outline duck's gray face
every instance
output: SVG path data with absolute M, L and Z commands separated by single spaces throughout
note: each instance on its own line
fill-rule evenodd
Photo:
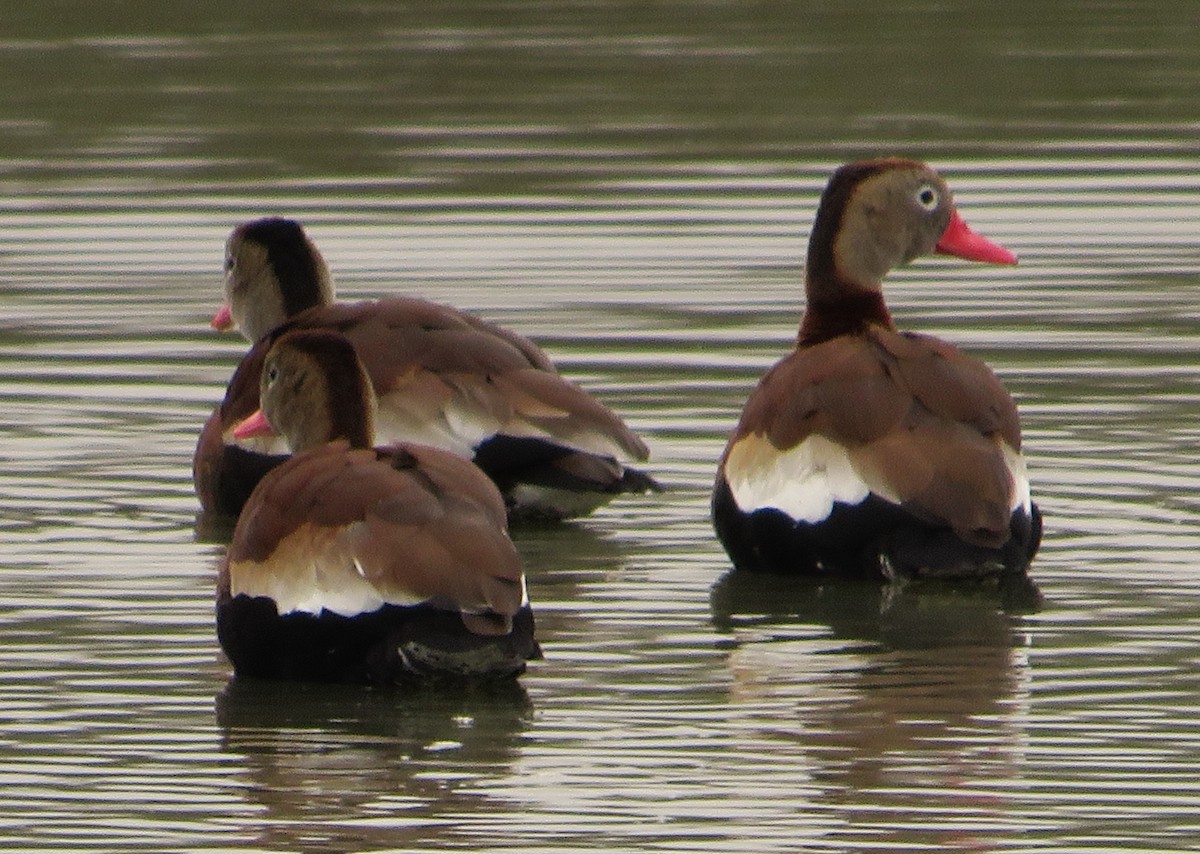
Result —
M 283 436 L 292 450 L 297 452 L 328 442 L 330 430 L 327 415 L 328 410 L 327 393 L 316 365 L 295 350 L 276 346 L 270 351 L 264 362 L 260 382 L 260 401 L 263 412 L 276 433 Z
M 287 333 L 274 344 L 264 360 L 260 381 L 260 405 L 273 430 L 284 438 L 295 453 L 306 450 L 336 439 L 346 439 L 353 447 L 369 447 L 373 441 L 374 414 L 377 403 L 369 377 L 349 341 L 336 332 L 306 330 Z
M 933 252 L 951 220 L 954 208 L 952 196 L 944 181 L 931 170 L 914 166 L 889 169 L 868 177 L 857 186 L 848 200 L 834 248 L 837 268 L 845 278 L 861 286 L 878 290 L 885 275 L 891 269 L 919 257 Z
M 226 301 L 234 321 L 242 335 L 254 343 L 287 318 L 277 274 L 271 261 L 267 247 L 235 230 L 226 243 L 224 286 Z

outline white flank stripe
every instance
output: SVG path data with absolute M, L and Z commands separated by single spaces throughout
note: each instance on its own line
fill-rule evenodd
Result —
M 317 615 L 325 610 L 344 616 L 352 616 L 377 610 L 385 603 L 378 590 L 350 567 L 337 565 L 326 556 L 297 558 L 297 562 L 288 561 L 277 553 L 263 565 L 249 560 L 231 563 L 231 591 L 234 595 L 265 596 L 273 600 L 280 615 L 299 612 Z
M 479 439 L 477 430 L 465 436 L 456 432 L 441 418 L 424 421 L 404 413 L 398 413 L 381 406 L 375 421 L 375 441 L 377 446 L 384 446 L 400 442 L 409 442 L 437 447 L 470 460 Z
M 742 512 L 774 507 L 796 520 L 815 523 L 828 517 L 835 501 L 854 505 L 865 499 L 870 491 L 867 484 L 855 471 L 842 448 L 824 437 L 812 435 L 791 450 L 779 451 L 762 436 L 750 435 L 738 441 L 731 450 L 725 465 L 725 475 L 735 501 Z
M 1013 481 L 1014 490 L 1010 510 L 1015 511 L 1019 508 L 1023 508 L 1026 513 L 1030 513 L 1032 504 L 1031 497 L 1030 485 L 1027 475 L 1026 465 L 1022 455 L 1015 451 L 1005 442 L 1001 441 L 1000 443 L 1005 462 Z
M 314 562 L 313 567 L 314 586 L 310 589 L 296 588 L 289 590 L 279 589 L 278 593 L 284 598 L 274 597 L 280 613 L 304 612 L 316 615 L 326 610 L 347 617 L 374 611 L 383 606 L 384 601 L 375 588 L 355 573 L 351 574 L 341 570 L 329 572 Z
M 386 596 L 367 578 L 371 568 L 365 564 L 351 543 L 357 528 L 360 535 L 367 528 L 361 525 L 341 529 L 303 526 L 283 541 L 266 561 L 260 563 L 252 560 L 233 561 L 230 566 L 231 593 L 272 598 L 280 614 L 301 612 L 315 615 L 327 611 L 348 617 L 377 610 L 386 603 L 401 605 L 417 604 L 423 600 L 415 596 L 404 596 L 393 590 Z

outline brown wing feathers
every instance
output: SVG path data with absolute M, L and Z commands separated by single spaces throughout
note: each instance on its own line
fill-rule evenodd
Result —
M 332 328 L 343 332 L 352 342 L 370 377 L 383 406 L 393 405 L 403 412 L 428 421 L 452 406 L 494 419 L 500 432 L 528 433 L 519 422 L 527 422 L 555 439 L 590 451 L 646 459 L 649 449 L 615 414 L 557 373 L 532 342 L 441 305 L 406 299 L 351 305 L 337 304 L 305 311 L 253 347 L 233 378 L 222 407 L 224 423 L 248 415 L 257 407 L 257 378 L 265 351 L 285 332 L 303 328 Z M 391 401 L 384 401 L 390 391 L 401 393 Z
M 996 376 L 983 362 L 965 354 L 946 342 L 925 335 L 890 333 L 875 336 L 880 346 L 894 357 L 896 368 L 915 397 L 931 412 L 943 417 L 971 425 L 982 434 L 999 433 L 1013 450 L 1020 451 L 1021 443 L 1018 411 L 1010 395 Z
M 1011 509 L 1012 483 L 998 442 L 1020 449 L 1016 408 L 1007 392 L 986 366 L 946 343 L 872 327 L 867 335 L 840 337 L 797 352 L 770 371 L 748 404 L 735 437 L 764 433 L 773 446 L 785 452 L 812 435 L 821 435 L 844 447 L 853 465 L 872 490 L 931 520 L 946 520 L 966 540 L 990 545 L 1003 541 Z
M 875 439 L 897 422 L 911 404 L 911 396 L 891 379 L 874 349 L 859 337 L 839 337 L 812 348 L 801 350 L 777 364 L 766 376 L 746 406 L 737 434 L 764 433 L 775 447 L 785 449 L 796 446 L 811 434 L 818 433 L 850 447 Z
M 439 451 L 414 445 L 379 454 L 382 459 L 391 458 L 391 467 L 370 466 L 371 473 L 387 481 L 390 493 L 386 499 L 368 504 L 360 528 L 347 530 L 346 541 L 353 544 L 365 576 L 385 595 L 414 595 L 462 610 L 488 610 L 508 618 L 517 612 L 525 600 L 521 566 L 516 551 L 505 532 L 505 511 L 494 486 L 483 473 Z M 400 478 L 405 479 L 405 489 L 396 488 Z M 360 473 L 350 472 L 352 485 Z
M 378 465 L 379 459 L 390 461 L 389 451 L 350 450 L 340 441 L 310 452 L 281 467 L 246 508 L 248 515 L 229 548 L 229 562 L 266 562 L 286 539 L 302 531 L 308 539 L 321 539 L 320 529 L 345 550 L 344 573 L 357 573 L 379 591 L 384 600 L 402 603 L 429 601 L 462 610 L 490 610 L 507 618 L 516 613 L 524 601 L 520 561 L 505 531 L 505 511 L 492 483 L 480 472 L 436 450 L 412 446 L 395 451 L 400 465 Z

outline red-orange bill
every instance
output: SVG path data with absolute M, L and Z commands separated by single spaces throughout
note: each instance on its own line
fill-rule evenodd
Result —
M 276 435 L 261 408 L 233 427 L 233 436 L 238 439 L 254 437 Z
M 230 308 L 227 304 L 222 306 L 212 318 L 211 325 L 214 329 L 221 331 L 227 331 L 233 328 L 234 324 Z
M 970 260 L 1000 264 L 1017 264 L 1017 255 L 971 230 L 958 213 L 954 210 L 949 224 L 936 246 L 936 252 Z

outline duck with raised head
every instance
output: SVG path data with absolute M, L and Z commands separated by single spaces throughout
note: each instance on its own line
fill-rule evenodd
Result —
M 376 434 L 380 442 L 413 441 L 446 449 L 478 464 L 502 490 L 511 518 L 563 519 L 584 515 L 620 494 L 657 490 L 659 486 L 648 474 L 626 464 L 648 459 L 648 448 L 615 413 L 559 374 L 547 355 L 528 338 L 453 308 L 414 298 L 393 298 L 354 304 L 336 303 L 328 266 L 301 226 L 291 219 L 267 218 L 246 223 L 233 230 L 226 247 L 225 304 L 212 321 L 218 329 L 236 325 L 253 346 L 236 370 L 222 402 L 203 428 L 192 463 L 195 487 L 204 509 L 236 515 L 260 477 L 287 456 L 279 441 L 234 438 L 232 427 L 258 407 L 259 373 L 265 353 L 279 336 L 293 329 L 335 329 L 350 339 L 367 369 L 380 400 Z
M 239 437 L 278 433 L 294 454 L 263 477 L 245 504 L 219 570 L 216 612 L 219 639 L 238 676 L 383 683 L 442 676 L 477 679 L 514 677 L 524 671 L 526 661 L 539 655 L 521 562 L 508 533 L 503 499 L 494 484 L 475 465 L 448 451 L 412 443 L 374 447 L 375 395 L 368 374 L 348 340 L 336 332 L 304 329 L 280 337 L 265 355 L 260 383 L 262 407 L 234 428 Z
M 932 252 L 998 264 L 1016 264 L 1016 255 L 970 230 L 956 210 L 949 187 L 933 169 L 918 161 L 890 158 L 851 163 L 835 171 L 821 197 L 809 242 L 806 270 L 806 305 L 796 347 L 767 373 L 750 396 L 720 461 L 712 502 L 715 529 L 737 569 L 879 578 L 972 577 L 1025 574 L 1041 539 L 1041 515 L 1030 495 L 1016 405 L 996 375 L 981 361 L 934 337 L 897 330 L 884 301 L 881 283 L 890 269 Z

